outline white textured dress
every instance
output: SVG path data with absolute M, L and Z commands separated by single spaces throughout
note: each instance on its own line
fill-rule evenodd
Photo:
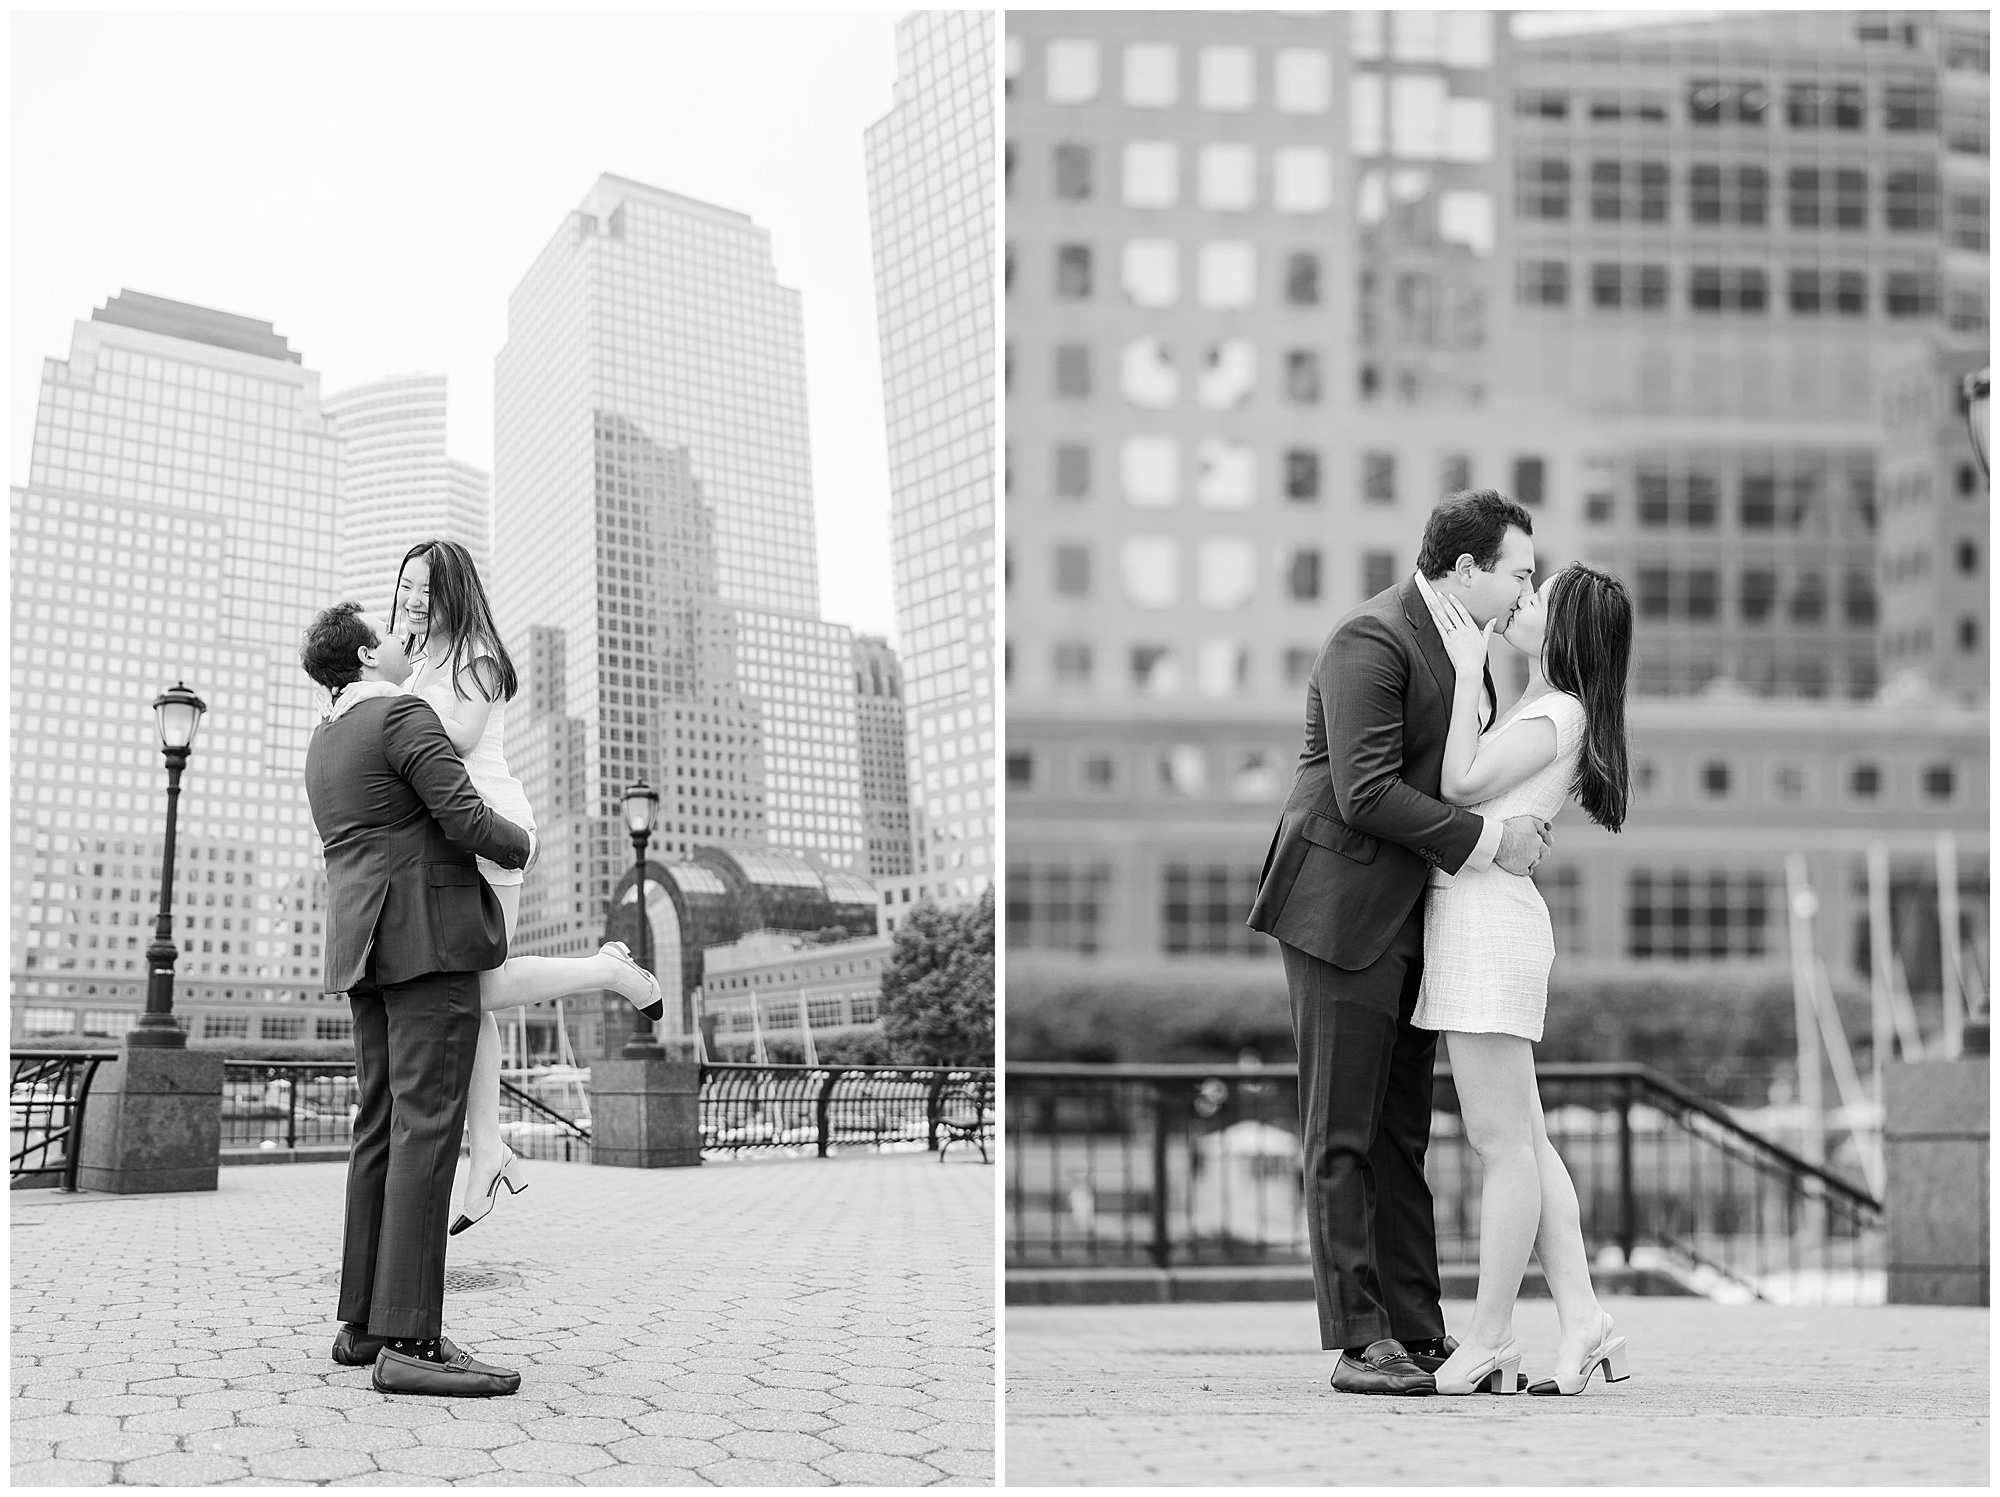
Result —
M 467 774 L 476 792 L 491 810 L 528 832 L 537 830 L 529 800 L 520 781 L 509 773 L 504 750 L 506 700 L 494 701 L 480 739 L 462 757 Z M 442 717 L 455 715 L 457 700 L 448 666 L 440 667 L 425 659 L 418 663 L 404 688 L 407 693 L 421 696 L 432 704 Z M 476 860 L 480 873 L 492 886 L 517 885 L 524 881 L 524 870 L 503 868 L 481 856 Z M 469 683 L 470 662 L 460 672 Z
M 1492 866 L 1454 876 L 1433 868 L 1424 913 L 1424 970 L 1412 1025 L 1427 1030 L 1511 1034 L 1536 1042 L 1542 1037 L 1554 943 L 1547 906 L 1532 880 Z M 1573 695 L 1549 690 L 1499 728 L 1534 717 L 1549 718 L 1557 732 L 1556 759 L 1528 779 L 1469 809 L 1501 820 L 1525 814 L 1550 821 L 1565 803 L 1574 777 L 1585 725 L 1584 708 Z

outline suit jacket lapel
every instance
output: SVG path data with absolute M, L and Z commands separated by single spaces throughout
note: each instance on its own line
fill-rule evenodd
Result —
M 1440 690 L 1446 712 L 1450 710 L 1456 682 L 1456 672 L 1444 647 L 1428 605 L 1420 594 L 1413 577 L 1406 579 L 1400 591 L 1405 617 L 1415 631 L 1420 650 Z

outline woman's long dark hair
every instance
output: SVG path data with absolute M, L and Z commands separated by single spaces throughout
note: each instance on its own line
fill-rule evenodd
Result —
M 1632 636 L 1633 609 L 1628 589 L 1619 577 L 1582 563 L 1574 563 L 1554 578 L 1550 588 L 1545 624 L 1543 670 L 1551 687 L 1573 695 L 1585 709 L 1584 735 L 1572 789 L 1577 801 L 1594 821 L 1615 833 L 1621 829 L 1629 801 L 1629 770 L 1625 705 Z
M 423 558 L 428 568 L 431 630 L 447 634 L 453 641 L 450 678 L 455 692 L 470 701 L 469 695 L 460 686 L 460 670 L 482 657 L 490 657 L 497 668 L 497 680 L 487 681 L 480 670 L 471 671 L 474 686 L 488 701 L 495 699 L 495 686 L 501 699 L 510 700 L 518 693 L 518 675 L 494 623 L 491 608 L 471 555 L 462 544 L 447 540 L 428 540 L 412 547 L 399 567 L 389 624 L 396 628 L 402 576 L 410 561 Z

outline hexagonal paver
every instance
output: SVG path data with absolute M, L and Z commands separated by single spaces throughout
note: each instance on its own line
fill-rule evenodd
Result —
M 733 1457 L 749 1459 L 809 1464 L 822 1457 L 834 1453 L 836 1447 L 817 1437 L 794 1432 L 774 1431 L 744 1431 L 727 1436 L 716 1442 Z
M 128 1463 L 119 1471 L 123 1484 L 141 1486 L 203 1486 L 212 1485 L 249 1475 L 247 1461 L 216 1454 L 184 1452 L 160 1455 Z
M 728 1459 L 730 1454 L 719 1443 L 666 1436 L 642 1436 L 629 1437 L 612 1443 L 605 1447 L 614 1458 L 622 1463 L 687 1470 Z
M 248 1457 L 273 1451 L 291 1448 L 302 1443 L 298 1432 L 286 1429 L 250 1426 L 237 1426 L 189 1436 L 184 1441 L 185 1448 L 192 1453 Z
M 114 1469 L 110 1463 L 67 1460 L 48 1460 L 12 1467 L 10 1474 L 10 1487 L 83 1486 L 109 1485 L 112 1481 Z
M 904 1457 L 857 1451 L 844 1451 L 819 1463 L 817 1467 L 834 1480 L 844 1484 L 862 1484 L 882 1486 L 918 1486 L 931 1484 L 939 1480 L 940 1472 L 934 1467 Z
M 54 1451 L 55 1458 L 69 1460 L 122 1462 L 179 1450 L 179 1441 L 174 1435 L 143 1432 L 120 1432 L 115 1434 L 83 1436 L 59 1442 Z
M 485 1451 L 453 1447 L 420 1446 L 383 1452 L 376 1457 L 376 1463 L 383 1471 L 456 1480 L 493 1472 L 499 1468 Z
M 833 1479 L 812 1467 L 793 1463 L 733 1459 L 700 1468 L 698 1475 L 712 1484 L 722 1486 L 764 1486 L 789 1487 L 833 1484 Z
M 503 1470 L 550 1475 L 577 1475 L 611 1463 L 615 1459 L 599 1447 L 555 1441 L 524 1441 L 492 1452 L 494 1460 Z
M 337 1449 L 369 1454 L 411 1447 L 418 1443 L 417 1432 L 397 1426 L 359 1425 L 344 1421 L 337 1425 L 309 1429 L 299 1432 L 299 1444 L 305 1448 Z
M 268 1452 L 250 1457 L 251 1474 L 260 1477 L 323 1483 L 361 1474 L 375 1468 L 374 1458 L 365 1452 L 322 1448 L 298 1447 L 293 1449 Z
M 418 1443 L 429 1446 L 465 1449 L 491 1450 L 522 1442 L 526 1437 L 517 1425 L 491 1420 L 455 1419 L 420 1427 L 412 1432 Z
M 712 1439 L 728 1433 L 738 1426 L 733 1422 L 714 1414 L 668 1409 L 634 1416 L 625 1422 L 645 1436 L 680 1437 L 692 1440 Z

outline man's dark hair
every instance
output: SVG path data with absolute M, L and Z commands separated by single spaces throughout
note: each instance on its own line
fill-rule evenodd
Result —
M 1427 580 L 1435 580 L 1451 570 L 1460 555 L 1471 554 L 1480 570 L 1490 571 L 1496 565 L 1507 528 L 1514 527 L 1532 536 L 1532 518 L 1522 506 L 1489 488 L 1452 493 L 1440 501 L 1428 517 L 1416 567 Z
M 362 618 L 362 605 L 353 601 L 345 601 L 328 608 L 314 619 L 302 636 L 301 663 L 309 678 L 332 693 L 360 678 L 359 649 L 376 647 L 381 641 Z

